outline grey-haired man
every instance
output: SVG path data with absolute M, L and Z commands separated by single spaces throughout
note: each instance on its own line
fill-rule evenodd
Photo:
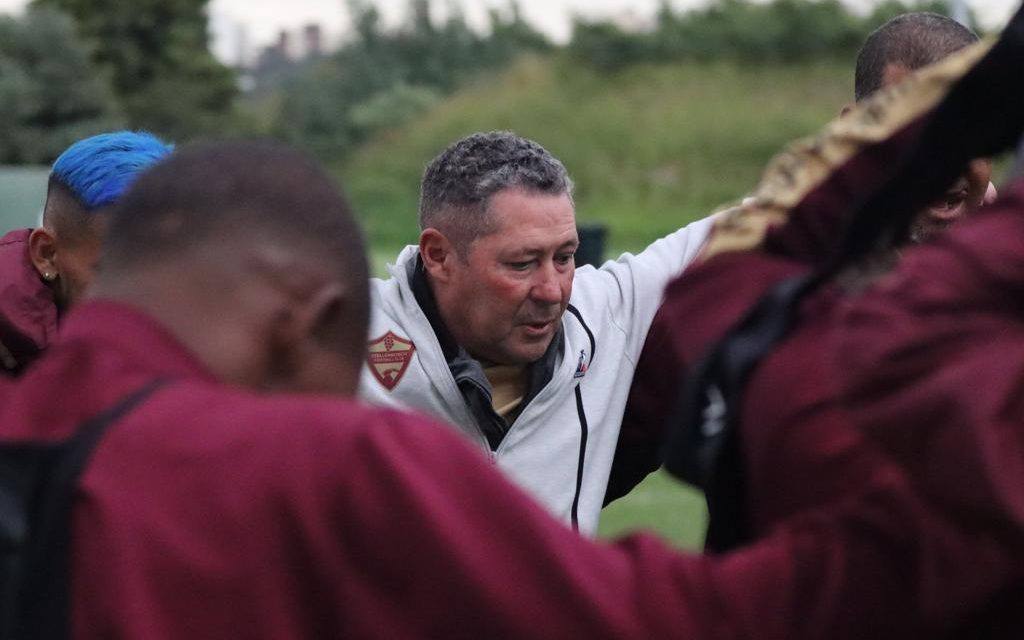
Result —
M 513 479 L 558 516 L 587 534 L 596 530 L 626 398 L 638 355 L 666 283 L 694 258 L 710 228 L 709 220 L 698 221 L 656 242 L 636 256 L 627 254 L 597 269 L 588 266 L 575 270 L 573 257 L 578 245 L 571 181 L 563 165 L 537 143 L 507 132 L 476 133 L 452 144 L 428 165 L 421 185 L 419 246 L 406 247 L 391 270 L 391 279 L 372 281 L 373 305 L 368 356 L 361 383 L 361 396 L 372 403 L 419 409 L 455 425 Z

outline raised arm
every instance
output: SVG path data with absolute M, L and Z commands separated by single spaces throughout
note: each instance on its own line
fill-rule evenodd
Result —
M 357 637 L 629 638 L 766 639 L 897 637 L 920 621 L 932 585 L 923 579 L 956 568 L 965 583 L 947 588 L 946 611 L 941 615 L 951 617 L 976 593 L 976 566 L 989 567 L 989 558 L 976 558 L 968 536 L 944 525 L 921 506 L 894 469 L 889 486 L 828 515 L 793 521 L 756 545 L 721 557 L 673 552 L 650 536 L 635 536 L 610 546 L 581 538 L 549 517 L 446 429 L 396 414 L 391 423 L 367 429 L 343 459 L 331 460 L 338 470 L 338 566 L 324 566 L 326 575 L 336 575 L 350 633 Z

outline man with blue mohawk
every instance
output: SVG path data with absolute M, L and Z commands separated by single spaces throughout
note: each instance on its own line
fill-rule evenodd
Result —
M 107 221 L 106 213 L 142 171 L 171 152 L 172 147 L 153 135 L 141 132 L 120 131 L 96 135 L 74 143 L 57 158 L 50 174 L 42 223 L 39 228 L 15 230 L 0 238 L 0 373 L 17 374 L 42 353 L 55 338 L 59 319 L 67 309 L 79 299 L 93 277 Z

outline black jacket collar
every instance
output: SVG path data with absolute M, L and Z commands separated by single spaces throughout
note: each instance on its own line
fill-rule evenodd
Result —
M 484 373 L 482 364 L 468 353 L 454 338 L 442 319 L 420 256 L 407 265 L 408 281 L 417 303 L 430 323 L 454 378 L 493 449 L 497 448 L 508 429 L 510 424 L 494 412 L 491 404 L 492 388 Z M 557 362 L 564 351 L 564 341 L 561 325 L 541 359 L 527 365 L 528 381 L 521 407 L 525 407 L 552 379 Z

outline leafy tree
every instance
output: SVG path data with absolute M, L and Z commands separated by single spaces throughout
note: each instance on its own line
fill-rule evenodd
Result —
M 177 140 L 221 131 L 229 119 L 237 90 L 233 72 L 217 61 L 209 50 L 206 8 L 209 0 L 35 0 L 35 5 L 56 7 L 69 13 L 75 20 L 80 34 L 92 45 L 94 61 L 109 75 L 131 126 L 150 129 Z
M 951 0 L 919 0 L 909 5 L 906 1 L 896 0 L 883 0 L 874 6 L 866 21 L 870 27 L 879 26 L 888 20 L 909 10 L 918 11 L 927 11 L 944 15 L 949 15 L 951 7 Z M 969 12 L 970 22 L 970 27 L 977 32 L 981 31 L 973 12 Z
M 431 18 L 431 0 L 409 0 L 407 23 L 396 30 L 383 30 L 377 9 L 368 0 L 348 0 L 355 36 L 353 41 L 328 58 L 294 65 L 291 80 L 284 85 L 278 129 L 279 134 L 325 158 L 339 158 L 373 132 L 402 123 L 434 105 L 442 97 L 483 73 L 503 67 L 523 51 L 547 50 L 551 46 L 545 38 L 525 22 L 516 3 L 510 3 L 505 11 L 491 10 L 491 30 L 486 36 L 471 29 L 453 4 L 446 20 L 438 25 Z
M 656 27 L 651 32 L 639 33 L 626 32 L 612 22 L 589 23 L 577 20 L 569 50 L 577 57 L 602 70 L 612 70 L 636 63 L 688 59 L 702 60 L 731 59 L 749 63 L 776 63 L 827 57 L 849 58 L 871 30 L 893 16 L 910 11 L 931 11 L 943 13 L 949 9 L 946 0 L 921 0 L 914 2 L 885 0 L 867 18 L 854 15 L 838 0 L 773 0 L 769 2 L 756 2 L 752 0 L 717 0 L 700 9 L 677 14 L 665 0 L 658 10 Z
M 38 8 L 27 11 L 22 17 L 0 16 L 0 164 L 47 164 L 75 140 L 116 127 L 119 121 L 111 86 L 90 61 L 90 51 L 77 36 L 70 18 L 52 9 Z

